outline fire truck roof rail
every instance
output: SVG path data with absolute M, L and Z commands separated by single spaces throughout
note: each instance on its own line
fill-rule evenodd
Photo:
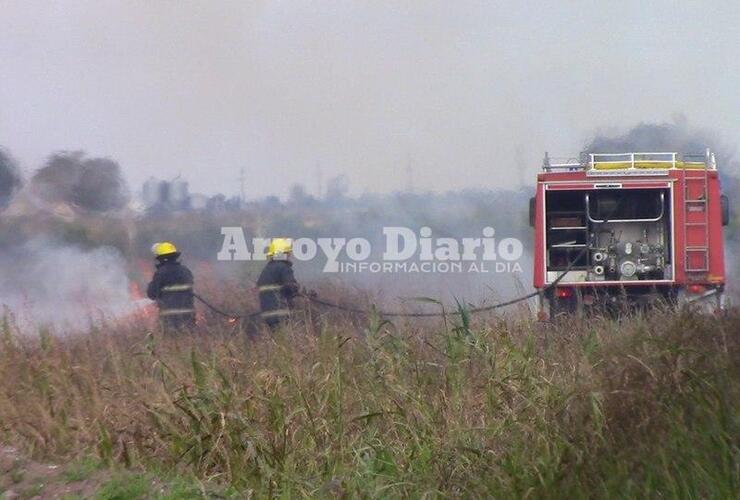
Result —
M 548 152 L 546 152 L 543 162 L 542 169 L 549 172 L 560 171 L 586 170 L 586 165 L 583 160 L 583 154 L 581 158 L 573 157 L 550 157 Z
M 552 158 L 546 151 L 542 168 L 545 172 L 583 171 L 638 171 L 643 172 L 653 170 L 680 169 L 703 169 L 716 170 L 716 162 L 714 154 L 708 149 L 703 153 L 699 154 L 689 153 L 680 154 L 675 152 L 641 152 L 619 153 L 581 153 L 580 158 Z

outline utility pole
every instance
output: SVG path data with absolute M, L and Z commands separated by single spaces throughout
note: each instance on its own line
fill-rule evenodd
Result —
M 410 193 L 414 193 L 414 175 L 411 157 L 409 154 L 407 157 L 406 175 L 407 177 L 406 182 L 407 180 L 406 190 Z
M 316 167 L 317 191 L 317 199 L 321 199 L 323 195 L 323 173 L 320 162 L 316 162 Z
M 245 200 L 245 169 L 242 167 L 240 170 L 239 183 L 240 181 L 240 208 L 244 206 Z

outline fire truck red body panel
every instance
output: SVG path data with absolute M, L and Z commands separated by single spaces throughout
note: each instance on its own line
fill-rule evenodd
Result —
M 591 155 L 591 161 L 550 165 L 548 161 L 537 179 L 537 188 L 531 217 L 535 232 L 534 287 L 552 292 L 553 285 L 575 289 L 611 287 L 629 291 L 630 287 L 656 286 L 664 290 L 684 288 L 722 290 L 725 282 L 723 235 L 723 212 L 719 177 L 712 157 L 708 153 L 706 162 L 684 162 L 674 153 L 633 153 L 626 155 L 628 160 L 598 162 L 598 155 Z M 656 210 L 643 218 L 610 220 L 606 215 L 591 214 L 598 206 L 615 207 L 621 205 L 622 212 L 628 204 L 643 204 Z M 657 162 L 645 155 L 671 155 L 669 160 Z M 570 205 L 571 212 L 564 211 L 564 205 Z M 622 232 L 630 233 L 629 237 L 622 237 Z

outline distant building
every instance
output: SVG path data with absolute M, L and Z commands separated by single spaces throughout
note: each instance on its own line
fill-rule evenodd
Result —
M 142 195 L 144 207 L 147 212 L 162 212 L 185 211 L 190 209 L 191 202 L 191 198 L 187 181 L 178 177 L 171 181 L 165 181 L 151 177 L 143 184 L 142 191 Z
M 202 211 L 206 210 L 209 201 L 209 197 L 205 195 L 195 193 L 190 195 L 190 209 L 197 211 Z

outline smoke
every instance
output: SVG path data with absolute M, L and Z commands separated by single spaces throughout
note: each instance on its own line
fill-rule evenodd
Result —
M 110 318 L 133 311 L 135 306 L 129 295 L 129 283 L 125 267 L 125 261 L 116 249 L 109 247 L 100 247 L 88 250 L 58 243 L 45 236 L 41 236 L 11 248 L 4 248 L 0 256 L 0 304 L 12 311 L 22 329 L 51 323 L 58 329 L 86 326 L 103 318 Z
M 20 187 L 22 183 L 21 177 L 17 165 L 8 152 L 0 148 L 0 208 L 4 208 L 9 203 L 13 196 Z
M 42 325 L 51 325 L 60 330 L 83 327 L 102 318 L 114 317 L 134 310 L 137 304 L 131 299 L 125 259 L 119 250 L 104 244 L 112 239 L 97 236 L 95 225 L 80 219 L 57 218 L 56 213 L 35 210 L 27 202 L 28 198 L 15 197 L 13 210 L 4 212 L 1 217 L 2 229 L 0 233 L 0 306 L 12 314 L 23 331 Z M 128 201 L 128 193 L 117 163 L 108 159 L 88 158 L 81 152 L 63 152 L 52 155 L 44 166 L 32 178 L 28 189 L 36 196 L 29 197 L 49 203 L 65 203 L 78 211 L 97 214 L 120 208 Z M 0 149 L 0 207 L 7 206 L 21 186 L 21 178 L 17 166 L 8 153 Z M 84 249 L 72 241 L 78 240 L 93 248 Z M 112 224 L 105 224 L 109 232 Z
M 44 166 L 36 172 L 32 179 L 32 188 L 41 198 L 53 203 L 65 203 L 89 212 L 104 212 L 123 208 L 129 200 L 129 193 L 117 162 L 106 158 L 86 158 L 82 151 L 54 153 Z
M 662 152 L 672 152 L 702 154 L 708 148 L 714 152 L 721 168 L 732 170 L 737 169 L 737 161 L 733 161 L 735 151 L 723 143 L 714 132 L 704 129 L 690 127 L 686 119 L 679 115 L 672 123 L 641 123 L 621 135 L 614 135 L 598 134 L 584 147 L 584 151 L 590 153 Z
M 454 304 L 456 299 L 478 304 L 518 296 L 523 289 L 531 290 L 531 260 L 528 255 L 531 244 L 531 230 L 527 223 L 527 192 L 469 190 L 443 193 L 423 193 L 366 194 L 358 198 L 341 195 L 318 199 L 297 195 L 306 192 L 301 188 L 294 188 L 294 194 L 286 205 L 254 207 L 254 217 L 244 217 L 249 221 L 262 217 L 263 223 L 260 228 L 248 221 L 247 237 L 286 235 L 299 238 L 361 238 L 370 242 L 371 252 L 365 263 L 382 263 L 387 241 L 382 229 L 390 227 L 408 228 L 421 239 L 421 228 L 430 228 L 433 244 L 440 238 L 452 238 L 460 244 L 464 238 L 481 238 L 485 227 L 494 227 L 497 243 L 506 238 L 515 238 L 522 242 L 526 254 L 517 260 L 518 268 L 500 258 L 496 261 L 483 261 L 481 257 L 475 261 L 457 261 L 461 269 L 445 271 L 444 264 L 429 271 L 398 270 L 393 272 L 352 271 L 350 267 L 339 273 L 327 273 L 323 271 L 326 259 L 322 252 L 310 261 L 296 261 L 295 270 L 297 277 L 308 286 L 320 289 L 328 284 L 334 283 L 341 287 L 349 286 L 374 294 L 379 303 L 390 309 L 399 308 L 399 298 L 424 296 L 438 299 L 447 304 Z M 404 261 L 410 268 L 421 263 L 418 254 Z M 225 263 L 225 272 L 233 275 L 240 263 Z M 219 247 L 197 256 L 202 259 L 211 260 Z M 342 252 L 337 261 L 351 263 L 346 253 Z M 193 242 L 183 241 L 182 248 L 193 248 Z

